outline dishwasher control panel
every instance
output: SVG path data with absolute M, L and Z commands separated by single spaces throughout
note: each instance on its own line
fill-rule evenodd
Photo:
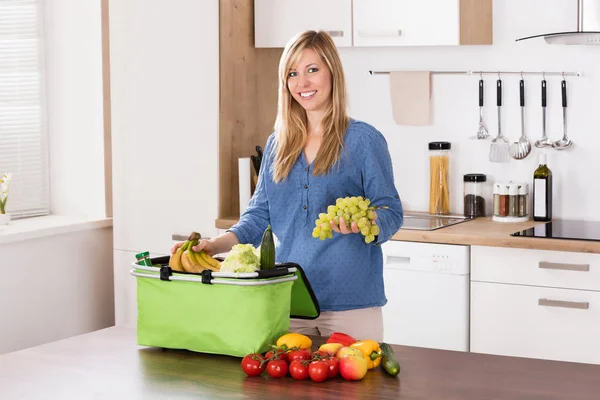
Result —
M 454 274 L 469 274 L 470 270 L 470 251 L 469 246 L 414 242 L 388 241 L 382 245 L 382 249 L 384 257 L 384 268 L 391 269 L 395 269 Z

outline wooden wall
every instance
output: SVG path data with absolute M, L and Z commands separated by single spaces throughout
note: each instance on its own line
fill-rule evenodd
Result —
M 277 69 L 282 49 L 254 49 L 254 0 L 220 0 L 220 116 L 219 139 L 219 218 L 239 217 L 238 170 L 238 158 L 255 154 L 255 146 L 259 145 L 264 149 L 267 137 L 272 133 L 277 110 Z

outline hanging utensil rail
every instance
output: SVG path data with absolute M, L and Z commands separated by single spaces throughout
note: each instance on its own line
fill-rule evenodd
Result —
M 570 72 L 534 71 L 487 71 L 468 70 L 464 71 L 431 71 L 432 74 L 437 75 L 471 75 L 494 74 L 504 75 L 508 74 L 529 75 L 539 75 L 550 76 L 554 75 L 563 76 L 580 76 L 584 75 L 579 71 L 575 72 Z M 382 75 L 389 74 L 391 71 L 375 71 L 371 70 L 368 72 L 372 75 Z

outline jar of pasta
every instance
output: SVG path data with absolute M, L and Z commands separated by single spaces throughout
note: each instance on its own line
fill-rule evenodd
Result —
M 448 142 L 429 142 L 430 175 L 429 214 L 450 214 L 449 170 L 450 164 L 450 154 L 451 144 Z

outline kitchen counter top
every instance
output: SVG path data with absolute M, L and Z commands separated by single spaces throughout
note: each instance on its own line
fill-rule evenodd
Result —
M 401 373 L 396 379 L 387 375 L 380 369 L 370 371 L 364 380 L 356 382 L 346 381 L 339 378 L 321 383 L 309 381 L 296 381 L 289 377 L 276 380 L 265 376 L 247 378 L 240 368 L 240 358 L 137 346 L 134 329 L 112 327 L 103 330 L 0 356 L 0 398 L 9 400 L 54 399 L 212 399 L 216 398 L 259 399 L 324 399 L 339 398 L 348 399 L 460 399 L 464 400 L 503 399 L 597 399 L 600 392 L 600 365 L 570 363 L 459 352 L 392 345 L 401 365 Z M 324 338 L 314 337 L 315 346 L 324 342 Z
M 491 217 L 485 217 L 464 222 L 454 225 L 431 231 L 409 230 L 401 229 L 393 236 L 392 240 L 449 244 L 470 245 L 502 247 L 579 252 L 600 253 L 600 241 L 564 240 L 539 238 L 517 237 L 510 236 L 511 233 L 523 230 L 539 225 L 543 226 L 544 222 L 531 221 L 515 223 L 494 222 Z M 234 218 L 216 219 L 216 227 L 220 229 L 227 229 L 238 221 Z

